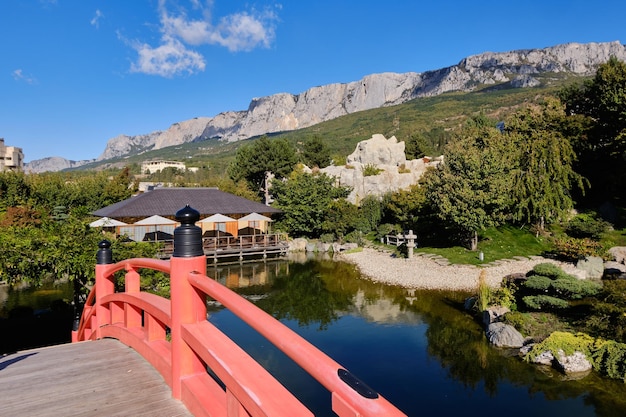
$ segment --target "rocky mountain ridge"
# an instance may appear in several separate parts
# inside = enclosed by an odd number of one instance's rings
[[[104,151],[96,160],[100,161],[189,142],[212,139],[233,142],[260,135],[303,128],[355,112],[386,106],[397,105],[416,98],[434,96],[453,91],[469,92],[480,86],[508,83],[515,88],[533,87],[542,83],[536,76],[549,73],[565,73],[582,76],[593,74],[599,65],[606,62],[612,55],[626,62],[626,47],[618,41],[602,43],[569,43],[541,49],[529,49],[498,53],[488,52],[467,57],[456,65],[422,73],[382,73],[369,75],[358,81],[313,87],[300,94],[281,93],[253,99],[246,111],[227,111],[212,117],[200,117],[173,124],[169,129],[136,136],[121,135],[109,140]]]

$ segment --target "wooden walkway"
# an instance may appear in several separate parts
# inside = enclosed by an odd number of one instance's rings
[[[0,416],[58,417],[81,416],[106,416],[161,417],[192,416],[181,402],[172,398],[170,389],[158,372],[134,350],[114,339],[102,340],[60,345],[18,352],[0,357],[0,392],[2,396],[0,403]]]

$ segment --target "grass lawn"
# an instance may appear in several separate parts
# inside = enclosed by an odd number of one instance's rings
[[[414,251],[436,254],[448,259],[452,264],[467,264],[478,265],[502,259],[509,259],[515,256],[528,256],[541,255],[552,248],[546,237],[537,237],[526,229],[509,226],[504,226],[499,228],[491,228],[482,232],[479,237],[478,251],[472,251],[464,247],[456,246],[446,248],[434,247],[417,247]],[[479,258],[480,251],[484,256],[482,263]]]

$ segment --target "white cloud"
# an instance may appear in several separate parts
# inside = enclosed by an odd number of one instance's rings
[[[136,62],[131,65],[131,71],[153,75],[157,75],[169,78],[184,73],[191,74],[195,72],[204,70],[205,64],[202,56],[198,53],[187,49],[180,41],[171,38],[166,40],[159,46],[154,48],[146,44],[139,44],[134,47],[138,54],[138,58]]]
[[[95,28],[99,28],[99,24],[100,20],[105,16],[103,14],[98,8],[95,13],[95,16],[91,19],[90,23],[91,25],[97,27]]]
[[[33,77],[29,75],[24,73],[22,69],[17,69],[12,72],[13,79],[17,81],[22,81],[32,85],[37,83],[37,80]]]
[[[205,69],[204,57],[198,52],[189,48],[210,45],[225,47],[231,52],[250,51],[258,47],[270,47],[275,38],[275,25],[279,17],[270,9],[260,12],[253,9],[248,11],[236,13],[222,17],[214,25],[212,14],[212,0],[208,0],[205,4],[198,0],[190,0],[194,17],[190,17],[187,10],[178,8],[176,13],[168,9],[166,0],[159,0],[160,26],[161,35],[160,44],[154,47],[140,42],[130,43],[138,53],[138,61],[131,66],[131,71],[170,77],[186,73],[191,74]]]

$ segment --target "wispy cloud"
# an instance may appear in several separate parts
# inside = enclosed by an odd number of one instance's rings
[[[215,23],[212,14],[213,1],[209,0],[204,3],[198,0],[190,0],[191,5],[189,9],[177,9],[176,13],[169,9],[166,0],[159,0],[158,6],[161,36],[159,45],[154,46],[141,42],[127,42],[138,52],[138,59],[131,66],[131,71],[168,77],[184,74],[192,74],[205,69],[205,57],[192,48],[204,45],[213,45],[227,48],[230,52],[250,51],[259,47],[269,48],[275,38],[275,26],[279,16],[270,8],[260,11],[253,9],[221,17]],[[193,18],[188,14],[193,12]]]
[[[103,14],[98,8],[95,13],[95,16],[91,19],[90,23],[91,25],[97,27],[95,28],[99,28],[99,24],[100,20],[105,16]]]
[[[14,80],[27,83],[28,84],[33,85],[37,83],[37,80],[33,77],[27,74],[21,69],[17,69],[12,72],[12,75],[14,79]]]

